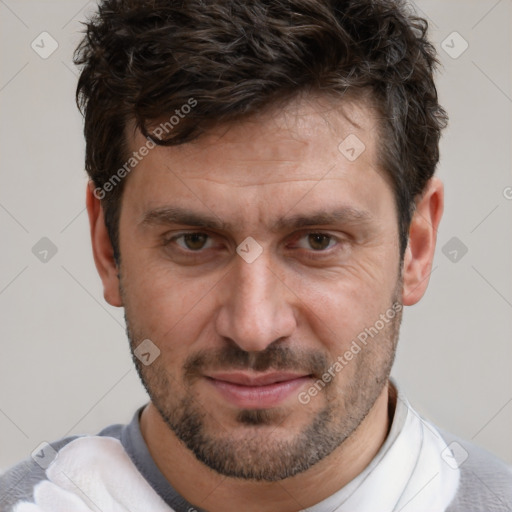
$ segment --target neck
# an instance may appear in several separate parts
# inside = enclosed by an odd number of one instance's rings
[[[248,512],[291,512],[313,506],[335,493],[360,474],[375,456],[387,437],[390,426],[389,404],[394,400],[389,395],[388,386],[384,386],[383,391],[366,417],[356,430],[332,453],[303,473],[278,482],[262,482],[248,481],[226,477],[215,472],[197,460],[193,454],[177,438],[165,423],[152,403],[145,408],[141,416],[140,423],[141,431],[152,457],[162,473],[178,493],[191,503],[210,512],[237,512],[242,509]]]

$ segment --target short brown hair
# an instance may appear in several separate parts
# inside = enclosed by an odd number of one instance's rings
[[[405,251],[415,200],[434,173],[439,157],[439,137],[447,122],[446,113],[439,104],[433,74],[437,62],[435,49],[427,39],[427,21],[415,15],[401,0],[104,0],[93,18],[87,22],[85,36],[75,52],[75,63],[82,66],[77,88],[77,102],[85,118],[86,170],[97,187],[103,187],[129,157],[125,129],[128,123],[134,121],[143,134],[162,145],[180,144],[198,136],[214,123],[232,122],[304,92],[323,92],[330,95],[369,89],[381,117],[380,165],[392,182],[397,208],[401,257]],[[119,263],[118,225],[124,179],[102,198],[107,228]],[[153,136],[149,127],[164,116],[170,116],[191,98],[196,101],[194,109],[163,138]]]

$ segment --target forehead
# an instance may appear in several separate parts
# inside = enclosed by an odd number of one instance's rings
[[[286,213],[326,211],[340,208],[369,211],[372,217],[379,216],[393,202],[392,195],[377,162],[376,143],[378,137],[375,110],[364,100],[353,100],[336,103],[325,98],[306,97],[278,109],[273,109],[237,122],[218,126],[190,143],[167,147],[155,146],[130,175],[124,194],[123,204],[130,204],[134,215],[133,220],[145,218],[148,211],[175,207],[191,209],[202,214],[214,214],[220,219],[229,219],[232,224],[273,225]],[[147,142],[140,132],[135,132],[130,141],[132,151]]]
[[[170,147],[159,146],[148,155],[139,167],[179,170],[183,177],[191,179],[205,177],[212,179],[221,178],[229,172],[231,184],[264,184],[285,178],[283,171],[288,173],[290,179],[297,179],[320,176],[331,166],[340,163],[350,163],[352,146],[360,154],[359,158],[367,166],[377,167],[376,141],[378,125],[375,108],[366,96],[359,98],[347,97],[342,100],[325,97],[308,95],[279,106],[271,107],[259,114],[231,123],[221,124],[191,142]],[[128,143],[131,150],[135,151],[147,142],[137,129],[129,132]],[[282,172],[276,173],[277,167]]]

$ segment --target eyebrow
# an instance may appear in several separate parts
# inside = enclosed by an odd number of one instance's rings
[[[369,211],[356,209],[352,207],[343,207],[333,210],[321,210],[307,214],[303,213],[279,218],[270,228],[270,232],[277,232],[289,229],[297,229],[315,225],[341,224],[366,224],[373,220],[373,216]],[[145,213],[140,223],[141,226],[164,225],[177,224],[205,228],[220,231],[227,231],[234,230],[235,226],[228,222],[223,221],[214,215],[199,213],[185,208],[174,206],[166,206],[150,210]]]

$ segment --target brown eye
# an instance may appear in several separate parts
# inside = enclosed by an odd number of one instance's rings
[[[189,232],[191,233],[186,233],[173,237],[164,243],[168,245],[172,243],[176,244],[185,250],[197,252],[203,249],[207,249],[212,247],[212,243],[213,241],[209,235],[204,233],[194,232]]]
[[[318,251],[324,250],[328,248],[332,239],[331,236],[319,233],[312,233],[308,235],[308,243],[311,248]]]
[[[203,249],[205,245],[208,238],[208,235],[201,233],[192,233],[183,235],[183,240],[187,249],[192,250],[198,250]]]

